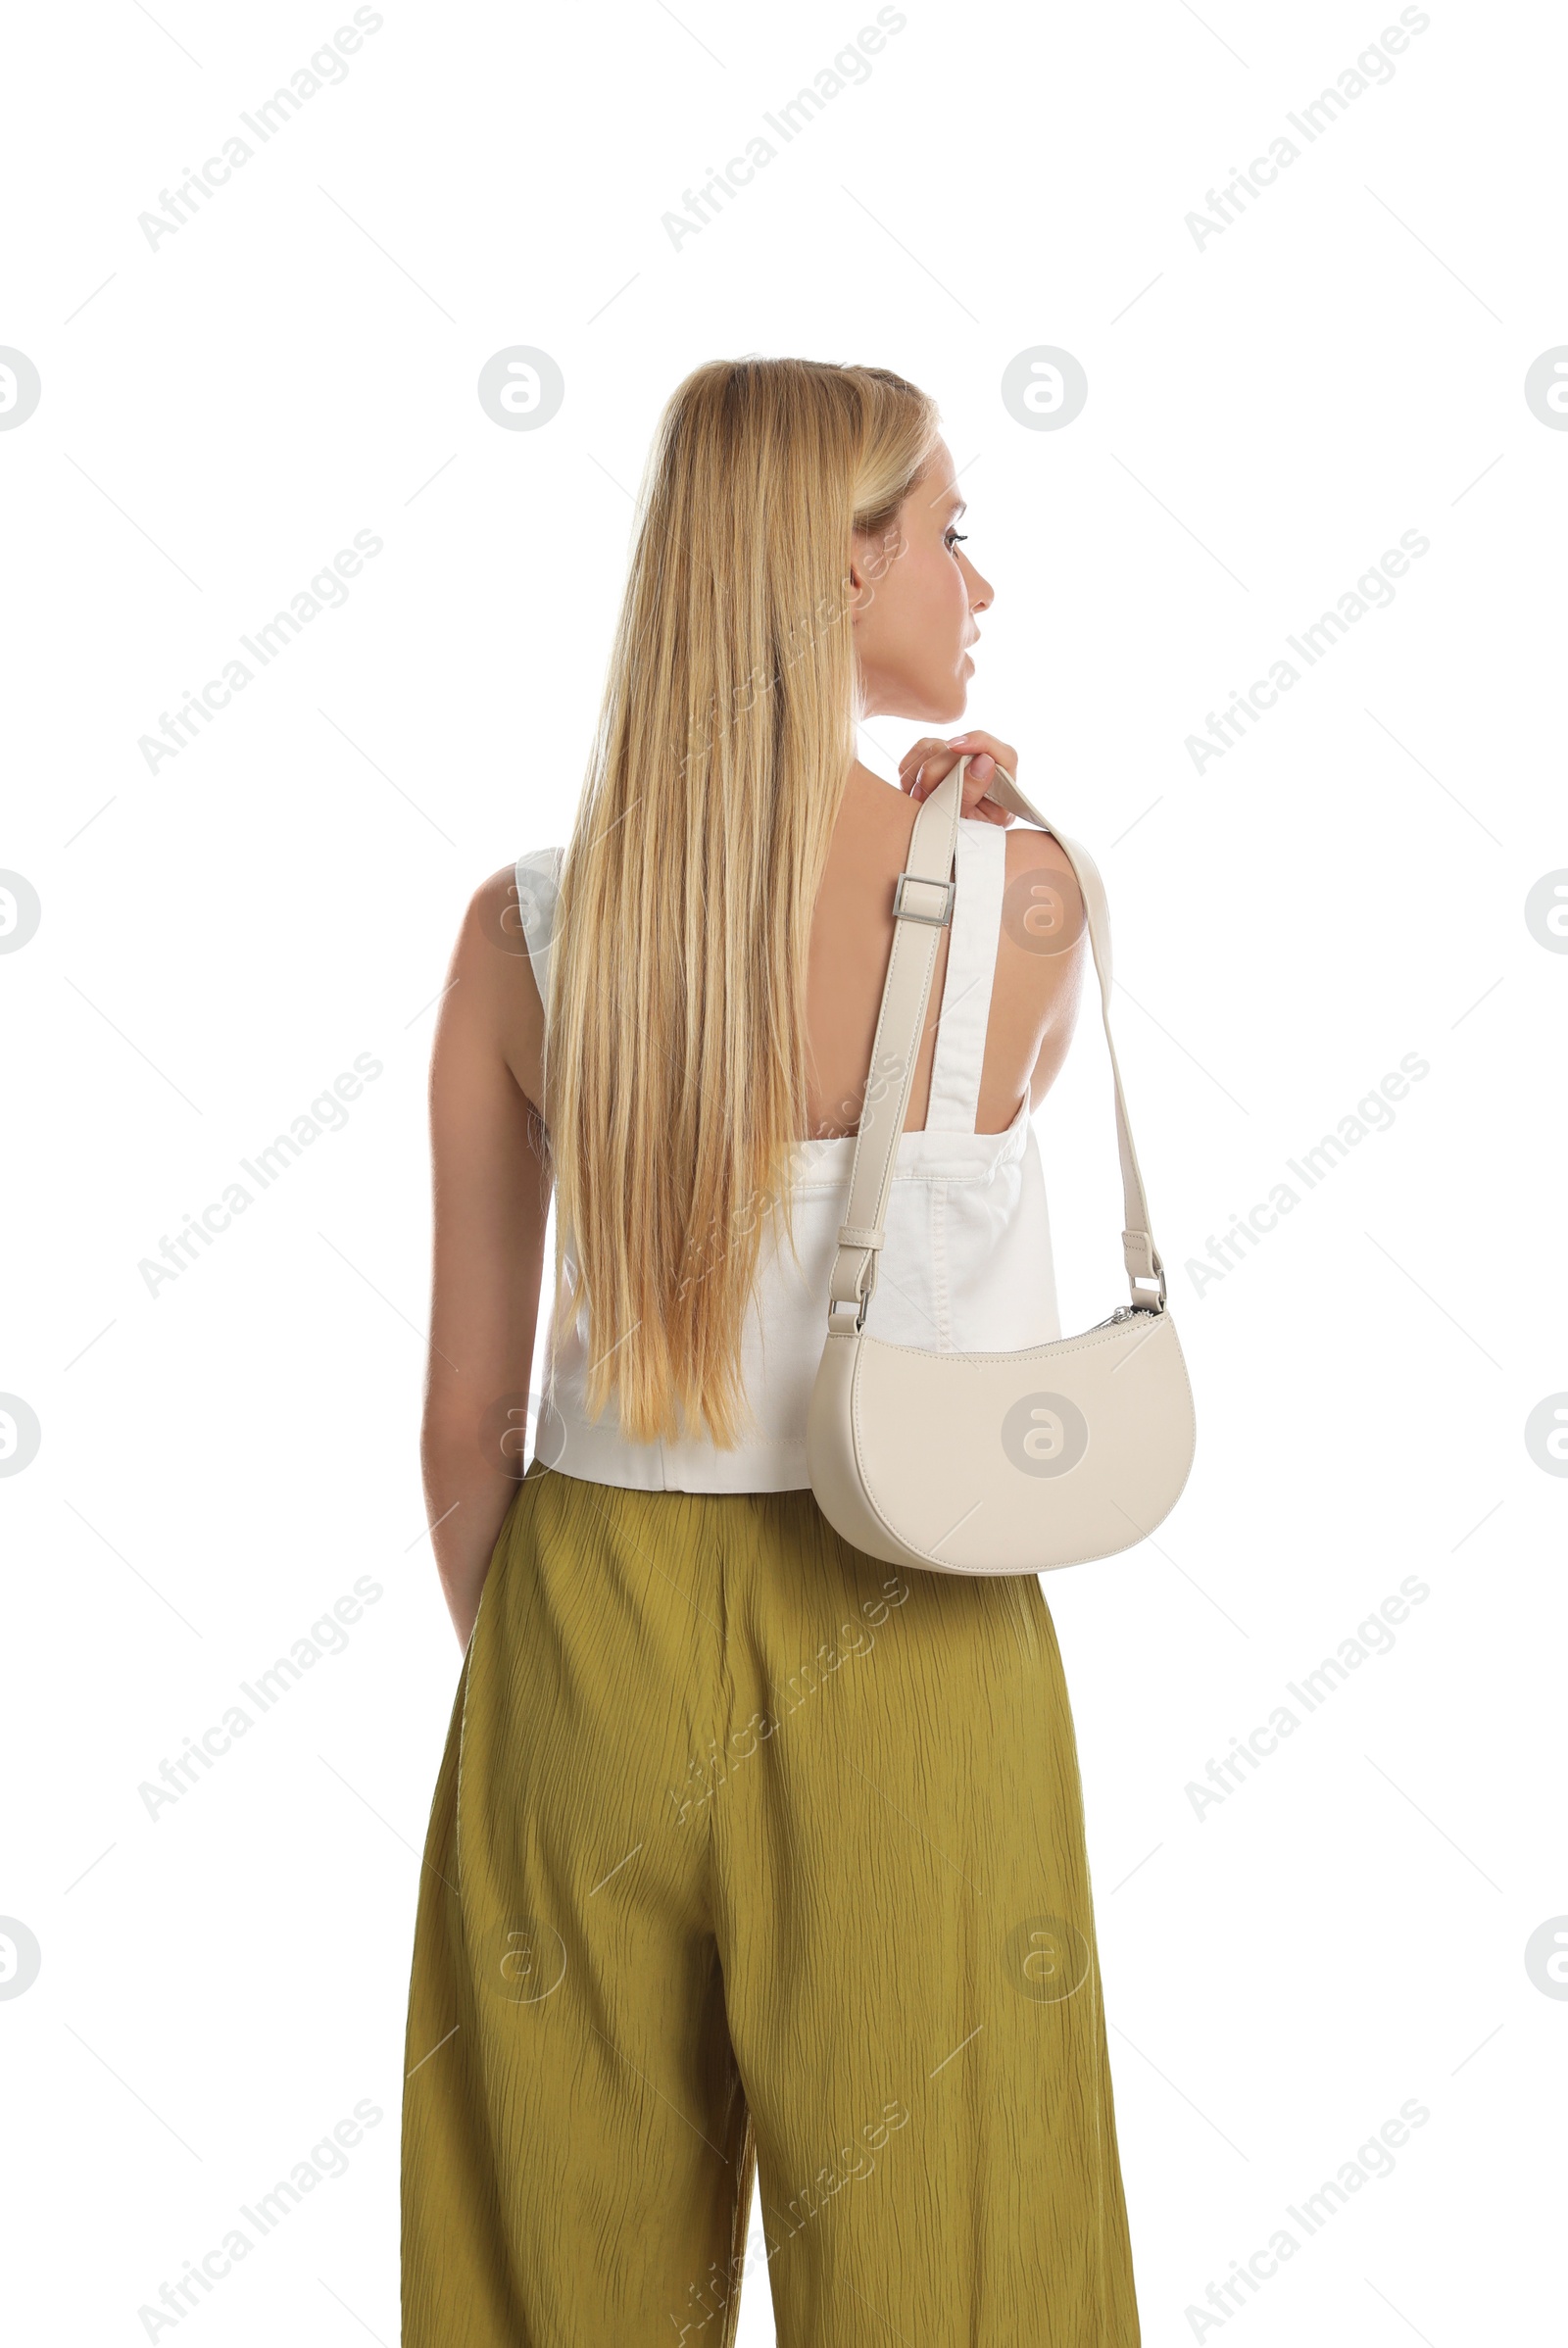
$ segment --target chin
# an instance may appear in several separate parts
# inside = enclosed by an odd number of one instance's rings
[[[928,676],[916,684],[912,680],[905,691],[897,689],[866,713],[893,715],[912,722],[929,725],[950,725],[964,716],[967,709],[968,679],[960,674],[953,678],[948,687],[934,691]]]

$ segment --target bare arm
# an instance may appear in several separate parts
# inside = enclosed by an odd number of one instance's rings
[[[1077,1024],[1087,976],[1093,985],[1092,954],[1082,892],[1066,856],[1054,835],[1021,826],[1009,834],[1007,846],[1007,887],[1002,943],[999,948],[999,977],[1005,965],[1016,971],[1020,960],[1030,966],[1028,996],[1038,1020],[1039,1048],[1030,1078],[1030,1105],[1037,1108],[1064,1064]]]
[[[460,932],[437,1028],[430,1078],[434,1210],[434,1256],[430,1346],[421,1438],[424,1489],[438,1572],[460,1643],[467,1644],[496,1540],[522,1472],[526,1415],[553,1175],[543,1123],[523,1084],[537,1092],[543,1013],[531,966],[502,919],[514,875],[503,869],[475,893]]]

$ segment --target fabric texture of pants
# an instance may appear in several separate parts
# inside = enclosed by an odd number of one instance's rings
[[[514,1498],[484,1587],[433,1800],[416,1927],[403,2100],[403,2348],[731,2348],[745,2264],[767,2275],[780,2348],[1138,2348],[1140,2334],[1115,2129],[1073,1730],[1054,1626],[1038,1580],[904,1573],[849,1546],[823,1519],[810,1492],[647,1492],[572,1478],[532,1462]],[[760,2183],[758,2227],[747,2237],[754,2172]]]

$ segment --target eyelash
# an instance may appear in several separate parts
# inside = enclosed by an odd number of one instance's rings
[[[945,534],[945,541],[951,549],[955,543],[965,542],[968,534],[964,533],[959,533],[950,528]]]

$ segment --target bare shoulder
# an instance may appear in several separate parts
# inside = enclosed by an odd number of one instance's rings
[[[1027,965],[1037,966],[1040,983],[1048,989],[1062,980],[1081,956],[1087,939],[1083,895],[1069,859],[1054,834],[1017,822],[1005,833],[1005,873],[999,968],[1010,965],[1020,983]]]
[[[1001,1063],[1008,1071],[1011,1101],[1026,1083],[1032,1107],[1042,1101],[1065,1058],[1077,1021],[1088,943],[1083,896],[1069,859],[1054,835],[1030,825],[1014,824],[1005,831],[1005,873],[988,1052],[994,1039]]]
[[[495,1056],[504,1061],[526,1098],[539,1107],[544,1032],[544,1007],[530,957],[514,866],[510,864],[491,874],[475,889],[465,911],[452,959],[441,1013],[442,1048],[468,1055]]]

